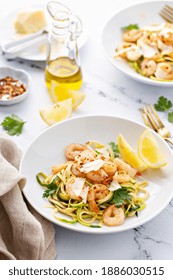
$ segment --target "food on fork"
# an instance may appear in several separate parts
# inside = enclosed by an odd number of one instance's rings
[[[134,157],[130,148],[130,157],[128,154],[128,161],[132,155],[132,164],[138,164],[139,170],[125,161],[125,154],[130,147],[122,135],[118,135],[118,144],[121,144],[120,139],[124,141],[120,152],[117,146],[113,141],[105,145],[96,141],[90,141],[84,144],[70,144],[65,149],[66,161],[57,165],[52,167],[52,173],[48,176],[41,172],[36,175],[38,183],[45,188],[43,196],[49,200],[53,206],[53,215],[57,220],[71,224],[78,223],[88,227],[101,227],[103,224],[107,226],[120,226],[127,217],[138,216],[138,212],[143,210],[146,206],[146,201],[149,196],[149,192],[145,189],[148,184],[141,176],[141,159],[138,163]],[[145,163],[142,166],[146,168]],[[60,215],[65,215],[65,218]]]
[[[168,82],[173,80],[173,24],[167,22],[160,24],[154,24],[149,26],[145,26],[140,28],[137,24],[130,25],[123,28],[123,37],[122,35],[123,42],[117,46],[116,51],[114,58],[121,58],[125,60],[135,71],[144,76],[151,79],[155,80]]]
[[[42,10],[28,9],[30,10],[20,11],[17,15],[14,23],[14,27],[17,33],[22,34],[29,34],[37,32],[47,26],[47,23],[45,15],[43,11]]]

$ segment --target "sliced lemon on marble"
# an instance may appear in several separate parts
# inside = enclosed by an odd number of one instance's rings
[[[57,102],[62,101],[67,99],[72,98],[72,109],[74,109],[78,107],[83,101],[85,98],[86,94],[81,91],[72,90],[68,88],[67,87],[56,83],[57,82],[52,81],[50,89],[50,95],[52,99],[53,102]]]
[[[118,148],[121,156],[125,162],[129,164],[134,168],[142,172],[143,171],[145,170],[147,166],[146,165],[141,159],[138,155],[129,144],[124,137],[120,134],[118,136]]]
[[[138,146],[138,153],[143,162],[149,167],[155,169],[160,168],[166,165],[167,163],[159,148],[157,141],[150,130],[146,129],[142,134],[139,139]]]
[[[71,98],[60,102],[58,102],[50,106],[42,109],[41,108],[39,112],[41,117],[44,121],[46,123],[51,126],[52,125],[56,123],[66,119],[70,117],[72,113],[72,100]]]

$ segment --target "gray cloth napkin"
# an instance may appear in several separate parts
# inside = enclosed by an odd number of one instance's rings
[[[56,255],[55,234],[53,225],[34,210],[25,200],[22,194],[22,189],[24,188],[26,181],[24,177],[19,173],[18,169],[21,157],[21,152],[15,144],[7,136],[0,135],[0,260],[10,259],[13,260],[29,260],[54,259]]]

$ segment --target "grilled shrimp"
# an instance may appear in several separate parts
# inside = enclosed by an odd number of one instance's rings
[[[94,185],[89,189],[88,193],[87,200],[89,203],[90,209],[96,213],[99,213],[99,209],[96,203],[97,200],[102,199],[108,195],[110,191],[108,189],[105,185],[101,184],[96,184]]]
[[[125,217],[124,212],[122,208],[118,208],[114,205],[110,205],[104,212],[103,217],[103,223],[108,226],[116,226],[121,225],[124,221]]]
[[[156,70],[157,65],[155,61],[153,60],[144,59],[141,64],[141,69],[144,75],[146,75],[148,77],[154,74]]]
[[[142,55],[140,51],[140,48],[138,46],[134,46],[131,50],[127,51],[126,55],[128,60],[132,61],[136,61],[139,60],[139,59]]]
[[[65,154],[67,159],[70,160],[75,160],[75,158],[78,154],[79,155],[80,152],[85,150],[86,149],[84,145],[78,144],[72,144],[68,145],[65,149]]]
[[[129,43],[126,42],[122,43],[118,48],[117,46],[116,52],[120,54],[117,55],[123,58],[126,58],[126,56],[127,58],[126,53],[128,50],[129,48],[129,50],[136,46],[134,43]],[[116,53],[115,56],[116,58]]]
[[[120,171],[125,171],[130,177],[134,177],[137,173],[138,171],[132,167],[128,164],[126,163],[122,160],[118,158],[115,158],[114,161],[117,165],[117,170]]]
[[[126,32],[124,32],[123,36],[123,40],[126,42],[133,42],[133,43],[135,42],[141,37],[142,33],[141,31],[134,29],[131,30]]]
[[[162,79],[166,79],[168,75],[170,75],[172,71],[171,65],[167,62],[160,62],[162,63],[158,63],[157,66],[155,73],[156,78]]]
[[[117,170],[117,165],[115,163],[111,162],[107,162],[102,166],[104,167],[102,167],[104,171],[105,171],[108,176],[113,176]]]
[[[74,163],[71,168],[71,171],[73,174],[74,175],[77,177],[85,177],[85,174],[80,171],[80,165],[76,163]]]
[[[83,163],[83,164],[94,160],[97,155],[92,151],[88,149],[86,149],[82,151],[75,157],[75,161],[80,162],[78,163]]]
[[[113,175],[113,180],[117,181],[119,183],[125,183],[130,181],[130,176],[128,174],[124,173],[122,173],[116,172],[114,176]]]
[[[102,183],[107,177],[107,173],[102,169],[97,170],[99,171],[91,171],[85,174],[86,178],[95,183]]]

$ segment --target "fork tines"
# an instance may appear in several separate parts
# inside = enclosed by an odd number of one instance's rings
[[[158,131],[159,128],[163,128],[164,126],[164,125],[156,112],[153,106],[151,105],[146,105],[148,106],[143,106],[142,110],[141,108],[140,110],[144,123],[149,127],[156,131]]]
[[[165,5],[161,11],[160,11],[159,15],[168,22],[173,23],[173,7],[169,6],[170,5]]]

